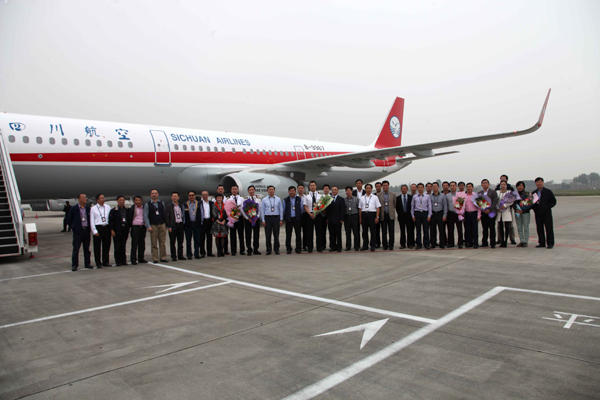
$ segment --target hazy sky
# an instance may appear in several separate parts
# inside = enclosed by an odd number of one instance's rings
[[[548,89],[553,88],[542,129],[524,137],[457,147],[459,154],[419,161],[389,177],[392,184],[410,181],[441,179],[481,180],[485,176],[496,182],[500,173],[507,173],[513,181],[541,176],[556,181],[584,172],[600,171],[600,1],[393,1],[305,1],[301,2],[225,1],[160,1],[0,0],[0,111],[304,138],[367,145],[373,142],[396,96],[406,98],[402,144],[413,144],[512,131],[530,127],[536,122]]]

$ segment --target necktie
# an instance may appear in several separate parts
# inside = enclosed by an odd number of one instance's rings
[[[237,206],[237,196],[235,196],[235,201]]]
[[[406,200],[407,202],[406,195],[404,195],[403,198],[403,210],[406,214],[407,209]]]
[[[316,198],[314,192],[312,195],[312,203],[313,201],[312,206],[313,210],[314,210],[316,203]]]

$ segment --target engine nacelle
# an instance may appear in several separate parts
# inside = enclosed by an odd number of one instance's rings
[[[263,197],[268,195],[267,190],[268,186],[273,185],[276,189],[276,195],[282,198],[287,196],[287,191],[289,186],[297,186],[298,182],[288,177],[261,173],[233,173],[224,176],[220,182],[224,187],[226,193],[231,193],[231,188],[235,183],[239,188],[240,194],[244,196],[248,195],[247,188],[251,185],[255,185],[256,193]]]

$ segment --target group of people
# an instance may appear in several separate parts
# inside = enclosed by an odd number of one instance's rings
[[[252,184],[248,189],[248,197],[241,196],[237,185],[231,186],[231,196],[225,196],[223,186],[219,185],[213,198],[209,199],[209,191],[202,191],[200,200],[194,190],[187,193],[187,201],[180,201],[179,192],[172,192],[169,205],[160,200],[158,190],[152,190],[146,203],[141,196],[135,196],[133,207],[125,207],[125,196],[117,196],[117,207],[107,206],[103,193],[96,196],[96,204],[90,207],[85,194],[78,194],[78,204],[67,209],[63,231],[68,228],[73,231],[72,272],[78,269],[79,249],[83,246],[85,268],[92,268],[89,238],[93,237],[94,260],[97,268],[110,267],[109,256],[112,238],[116,266],[127,265],[126,243],[131,237],[129,262],[133,265],[149,262],[145,259],[145,235],[150,232],[152,262],[168,262],[166,239],[169,233],[171,261],[214,257],[213,240],[218,257],[241,255],[261,255],[259,248],[260,224],[264,229],[267,255],[280,253],[280,229],[285,221],[285,245],[287,254],[328,250],[329,252],[356,251],[395,250],[395,220],[398,220],[400,231],[399,249],[422,249],[464,247],[507,247],[509,238],[516,245],[513,221],[516,225],[521,247],[528,247],[530,211],[514,202],[507,208],[502,201],[510,193],[515,193],[506,175],[502,175],[496,189],[491,189],[488,179],[481,180],[482,190],[476,194],[472,183],[454,182],[418,184],[402,185],[400,195],[390,191],[389,181],[377,182],[373,194],[373,186],[356,179],[356,188],[345,187],[345,197],[337,186],[323,185],[319,193],[315,181],[310,182],[307,194],[304,185],[290,186],[284,200],[275,195],[275,186],[268,186],[268,196],[259,199]],[[552,248],[554,244],[552,213],[556,200],[552,191],[544,187],[544,179],[536,178],[534,209],[538,236],[538,247]],[[472,199],[479,194],[486,197],[490,203],[483,211]],[[530,198],[521,180],[515,185],[520,199]],[[233,220],[226,204],[235,206],[239,213]],[[464,209],[456,206],[458,197],[463,199]],[[480,221],[483,230],[481,244],[478,238]],[[345,230],[345,242],[341,231]]]

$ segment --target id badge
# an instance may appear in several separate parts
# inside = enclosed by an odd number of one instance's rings
[[[122,222],[125,223],[126,223],[126,218],[122,218]]]
[[[101,218],[101,219],[103,223],[106,222],[106,218],[104,217]]]
[[[351,211],[352,211],[352,207],[348,207],[348,210]]]
[[[157,209],[156,211],[156,215],[158,216],[159,215],[159,211]]]
[[[292,206],[292,210],[295,210],[295,206]]]
[[[271,212],[275,212],[275,208],[273,207],[271,207]]]
[[[388,206],[388,202],[385,202],[384,205],[387,206]]]
[[[438,206],[438,202],[435,202],[434,205],[435,206],[437,207]]]
[[[366,203],[365,208],[368,209],[369,207],[368,203],[367,205]]]
[[[85,222],[86,220],[86,219],[84,216],[81,220],[83,221],[81,222]]]

